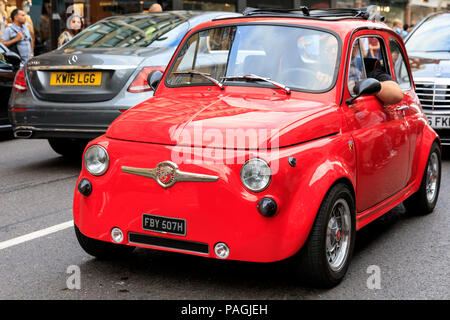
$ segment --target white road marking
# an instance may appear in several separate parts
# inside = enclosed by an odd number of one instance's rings
[[[56,225],[37,231],[28,234],[15,238],[2,242],[0,242],[0,250],[1,250],[32,240],[51,234],[60,231],[74,226],[74,222],[75,221],[72,220]]]

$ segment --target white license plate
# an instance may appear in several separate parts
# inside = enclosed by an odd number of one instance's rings
[[[430,125],[434,128],[450,128],[450,116],[427,115],[428,121]]]

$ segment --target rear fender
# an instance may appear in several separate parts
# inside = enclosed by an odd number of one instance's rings
[[[437,134],[432,128],[428,126],[424,126],[424,128],[420,142],[417,144],[414,156],[414,159],[412,167],[412,183],[414,183],[413,192],[416,192],[420,187],[425,169],[428,159],[432,144],[437,141],[442,153],[442,148],[440,140]]]

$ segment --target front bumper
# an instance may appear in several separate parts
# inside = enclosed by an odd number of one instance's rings
[[[289,166],[288,161],[289,156],[295,155],[299,160],[310,155],[307,147],[303,146],[282,150],[278,156],[279,168],[268,188],[261,193],[252,193],[244,188],[240,179],[241,164],[203,164],[185,163],[179,164],[180,170],[199,174],[219,176],[219,180],[214,182],[180,182],[167,189],[162,187],[153,179],[123,172],[120,167],[127,166],[138,168],[155,168],[160,162],[172,159],[174,147],[168,146],[115,140],[102,137],[91,143],[98,143],[107,149],[110,157],[110,167],[103,176],[95,177],[89,174],[83,166],[78,182],[87,178],[92,184],[92,193],[86,198],[76,189],[74,199],[74,222],[83,234],[90,238],[108,242],[112,241],[110,233],[113,228],[120,228],[124,234],[124,244],[146,248],[151,248],[217,258],[214,253],[214,245],[223,241],[231,250],[227,259],[258,262],[269,262],[282,260],[295,254],[302,246],[308,235],[323,195],[322,190],[317,190],[317,200],[313,200],[316,194],[310,187],[308,180],[303,174],[315,174],[303,168]],[[143,214],[162,216],[186,220],[186,236],[143,230]],[[277,201],[278,210],[275,216],[268,218],[261,215],[257,208],[258,201],[264,197],[271,197]],[[298,190],[309,190],[301,193],[303,198],[296,198]],[[273,163],[274,158],[266,159],[269,163]],[[196,153],[203,148],[194,148]],[[250,156],[247,151],[237,151],[245,153]]]

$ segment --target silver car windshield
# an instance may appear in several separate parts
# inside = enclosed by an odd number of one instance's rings
[[[442,14],[430,18],[417,28],[407,40],[406,45],[407,52],[423,51],[428,52],[450,52],[450,14]]]
[[[85,30],[66,45],[65,48],[75,49],[88,48],[104,48],[123,47],[127,48],[136,47],[173,47],[178,45],[182,38],[189,28],[188,19],[193,16],[188,13],[160,13],[156,15],[148,15],[124,17],[115,17],[100,21]]]
[[[269,86],[276,87],[267,80],[274,82],[295,90],[317,92],[321,92],[331,89],[334,85],[337,72],[337,61],[339,57],[339,40],[331,33],[314,29],[309,29],[298,27],[263,25],[248,25],[244,26],[231,26],[215,28],[204,30],[192,35],[182,46],[166,79],[166,84],[173,87],[179,86],[210,85],[212,82],[182,71],[193,70],[207,74],[218,80],[223,79],[223,85]],[[254,79],[247,81],[250,75],[261,77],[261,81]]]

